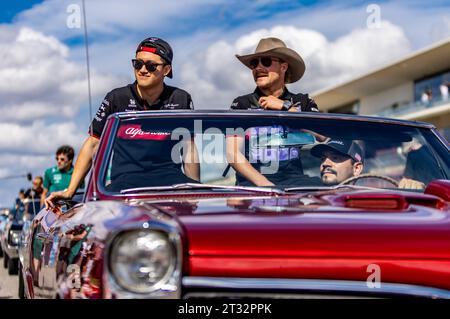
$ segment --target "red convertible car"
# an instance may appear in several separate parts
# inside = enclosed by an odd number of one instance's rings
[[[438,298],[450,298],[450,165],[449,146],[431,124],[360,116],[262,111],[230,112],[181,111],[120,113],[110,116],[100,142],[84,197],[81,202],[67,201],[53,211],[42,210],[34,219],[23,238],[20,268],[21,293],[23,298],[259,298],[366,297],[404,296]]]

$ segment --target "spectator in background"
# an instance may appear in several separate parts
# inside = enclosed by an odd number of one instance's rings
[[[23,206],[23,201],[24,201],[26,197],[25,195],[25,191],[24,189],[20,189],[18,196],[15,201],[15,208],[16,212],[18,210],[20,206]]]
[[[421,100],[422,104],[423,104],[427,107],[431,105],[432,97],[432,92],[430,88],[428,88],[424,90],[421,96]]]
[[[425,90],[422,92],[421,99],[422,104],[426,105],[428,102],[428,96],[426,92],[426,90]]]
[[[428,102],[427,106],[431,106],[433,99],[432,93],[432,89],[430,88],[429,87],[426,91],[426,93],[428,97]]]
[[[448,100],[448,96],[449,86],[448,88],[449,83],[445,81],[440,85],[440,91],[442,100],[444,101]]]
[[[41,176],[35,176],[32,182],[32,187],[25,192],[25,196],[26,198],[35,199],[41,199],[42,195],[44,191],[43,184],[43,177]]]
[[[47,169],[44,174],[44,178],[43,183],[44,190],[41,197],[41,205],[43,205],[47,195],[53,192],[66,190],[69,185],[73,171],[73,166],[74,150],[71,146],[67,145],[63,145],[57,149],[56,153],[56,157],[57,165]]]

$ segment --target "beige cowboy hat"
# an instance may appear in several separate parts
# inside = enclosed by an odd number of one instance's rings
[[[288,69],[286,73],[285,83],[293,83],[299,80],[303,75],[305,71],[305,64],[302,58],[298,53],[291,49],[287,47],[285,43],[281,40],[273,37],[265,38],[260,40],[256,48],[255,53],[247,55],[236,55],[237,58],[246,66],[250,68],[250,62],[253,58],[261,56],[270,56],[279,58],[288,63]]]

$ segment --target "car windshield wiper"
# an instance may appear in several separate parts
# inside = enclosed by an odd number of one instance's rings
[[[183,190],[204,189],[211,190],[215,189],[220,190],[233,190],[250,192],[255,193],[259,193],[284,194],[285,192],[280,189],[272,187],[257,187],[235,186],[226,186],[210,184],[190,183],[183,183],[181,184],[176,184],[169,186],[144,187],[138,188],[133,188],[125,189],[120,191],[121,194],[139,193],[146,192],[155,192],[166,191]]]

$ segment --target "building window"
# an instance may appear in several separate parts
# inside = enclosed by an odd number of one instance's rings
[[[433,76],[418,80],[415,83],[414,94],[414,98],[416,102],[420,102],[426,104],[431,104],[431,103],[449,99],[448,93],[450,84],[450,70]]]

